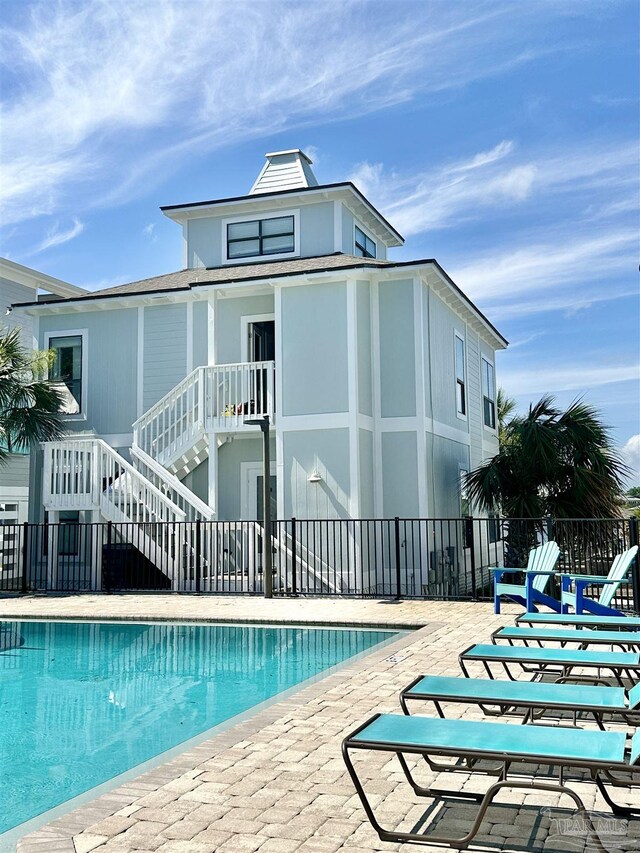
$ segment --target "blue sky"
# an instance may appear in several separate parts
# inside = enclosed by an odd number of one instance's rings
[[[300,146],[310,154],[320,183],[352,179],[407,238],[396,259],[435,257],[513,344],[498,362],[498,380],[522,407],[550,392],[564,405],[581,395],[600,409],[631,466],[640,471],[640,307],[638,289],[638,10],[635,0],[490,0],[363,2],[232,2],[119,0],[45,3],[3,0],[0,31],[3,132],[0,140],[2,255],[91,289],[176,270],[181,266],[180,229],[160,214],[159,205],[241,194],[249,189],[268,151]]]

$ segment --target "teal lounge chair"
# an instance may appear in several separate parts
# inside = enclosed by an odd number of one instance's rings
[[[512,645],[519,640],[526,646],[532,643],[542,646],[546,643],[559,643],[563,648],[567,645],[576,644],[583,648],[593,645],[619,646],[624,650],[640,651],[640,631],[608,630],[595,630],[587,628],[577,631],[570,628],[554,628],[524,627],[519,625],[512,627],[502,627],[495,630],[491,635],[492,642],[506,641]]]
[[[606,577],[569,574],[562,574],[561,610],[568,614],[570,605],[578,616],[585,611],[600,616],[623,615],[621,611],[611,607],[611,603],[620,586],[627,581],[627,577],[638,550],[638,546],[634,546],[616,556]],[[597,601],[585,596],[586,588],[600,584],[603,588]]]
[[[611,616],[584,615],[555,613],[525,613],[516,617],[515,621],[518,626],[522,624],[529,625],[566,625],[581,629],[586,627],[594,629],[636,631],[640,631],[640,616],[628,616],[624,614]]]
[[[541,716],[547,711],[572,712],[575,720],[577,714],[584,713],[592,716],[599,728],[604,730],[603,717],[605,713],[622,717],[627,723],[634,724],[640,705],[640,684],[633,687],[627,696],[623,688],[616,687],[550,683],[546,682],[512,681],[427,675],[418,677],[401,692],[399,697],[401,708],[405,714],[410,715],[409,703],[432,702],[439,717],[445,718],[442,704],[469,704],[478,706],[486,715],[495,716],[524,712],[523,723]]]
[[[550,541],[531,550],[529,554],[527,565],[525,569],[499,567],[491,569],[494,574],[494,610],[495,614],[500,614],[500,600],[503,596],[515,602],[523,604],[528,611],[536,611],[536,604],[544,604],[556,611],[560,612],[560,603],[545,592],[550,578],[554,573],[554,569],[560,554],[560,550],[556,542]],[[524,572],[526,580],[524,585],[506,583],[502,580],[504,575]]]
[[[417,842],[448,845],[461,849],[468,847],[478,832],[487,808],[503,788],[564,794],[572,799],[591,832],[599,850],[605,850],[573,781],[565,776],[566,769],[581,768],[590,772],[606,802],[614,814],[628,817],[637,814],[638,810],[622,806],[612,800],[608,789],[613,773],[623,772],[629,780],[626,787],[634,787],[632,772],[638,765],[640,754],[640,732],[634,735],[627,751],[625,733],[533,725],[519,726],[485,721],[455,720],[387,714],[376,714],[347,736],[342,743],[342,753],[348,772],[368,818],[381,840],[393,842]],[[372,751],[395,754],[415,795],[432,798],[446,796],[459,801],[478,802],[478,810],[470,830],[460,837],[384,828],[378,821],[354,766],[353,755]],[[421,756],[434,768],[433,756],[457,760],[457,764],[438,763],[437,770],[461,771],[469,775],[483,772],[484,760],[498,762],[501,768],[499,779],[483,794],[421,786],[414,778],[405,758],[407,754]],[[535,776],[538,764],[547,766],[551,775]],[[522,765],[529,766],[533,774],[522,779]],[[514,761],[518,763],[517,776],[511,771]]]
[[[589,681],[595,683],[607,684],[600,676],[590,677],[571,674],[574,669],[583,668],[609,671],[620,686],[624,688],[623,674],[634,684],[640,679],[640,654],[636,652],[616,652],[558,648],[542,648],[522,647],[487,644],[474,644],[459,655],[459,663],[465,677],[471,677],[465,665],[472,661],[481,662],[489,678],[494,678],[490,664],[499,664],[509,679],[516,680],[508,666],[513,665],[537,678],[543,675],[555,676],[557,680]]]

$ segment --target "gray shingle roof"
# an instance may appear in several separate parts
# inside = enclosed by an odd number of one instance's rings
[[[214,284],[224,284],[239,281],[308,273],[315,271],[337,270],[364,266],[377,267],[391,265],[391,262],[337,253],[324,256],[246,264],[234,266],[229,265],[208,269],[189,269],[96,291],[92,295],[96,297],[185,289],[195,285]]]

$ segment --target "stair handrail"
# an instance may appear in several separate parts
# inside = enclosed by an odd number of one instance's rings
[[[149,420],[156,409],[162,408],[164,404],[174,393],[178,392],[181,386],[188,383],[196,373],[205,369],[202,365],[194,369],[175,385],[133,422],[132,426],[134,430],[142,421]]]
[[[187,517],[182,509],[175,504],[160,490],[138,472],[134,467],[103,440],[96,437],[89,438],[76,438],[42,443],[48,464],[45,469],[50,471],[51,454],[54,449],[76,451],[84,444],[89,452],[95,449],[113,458],[124,471],[143,488],[147,490],[160,500],[169,513],[174,513],[176,522],[183,520]],[[94,463],[91,472],[91,481],[92,503],[97,506],[104,495],[102,483],[98,481],[98,470]],[[50,482],[45,482],[45,486],[49,494]]]
[[[152,452],[153,444],[163,437],[166,444],[171,444],[171,440],[166,437],[170,430],[163,425],[155,439],[148,438],[145,445],[144,431],[151,427],[156,419],[161,425],[163,413],[170,412],[170,418],[177,424],[180,420],[175,411],[171,412],[172,406],[176,408],[176,401],[183,394],[188,395],[191,387],[196,388],[196,395],[198,416],[192,421],[192,425],[198,430],[205,430],[205,386],[204,367],[197,367],[175,385],[133,423],[133,443]],[[188,413],[183,412],[181,417]],[[186,432],[183,428],[182,433]]]
[[[188,503],[190,504],[197,513],[203,516],[203,520],[211,521],[215,521],[215,514],[213,510],[174,475],[137,445],[132,445],[130,452],[133,457],[137,458],[165,482]],[[139,472],[140,476],[144,476]]]

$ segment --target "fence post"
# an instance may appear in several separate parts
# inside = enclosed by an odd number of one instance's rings
[[[476,563],[474,525],[474,520],[473,516],[470,516],[465,519],[464,523],[466,526],[466,538],[470,548],[471,589],[472,593],[472,600],[477,600],[476,567]],[[487,530],[487,537],[488,535],[488,528]]]
[[[297,596],[297,541],[296,517],[291,517],[291,540],[292,562],[292,571],[291,596]]]
[[[401,565],[400,542],[400,519],[396,516],[394,520],[395,536],[395,557],[396,579],[396,600],[401,599]]]
[[[544,518],[547,541],[552,541],[554,536],[553,525],[553,519],[550,515]]]
[[[107,593],[111,592],[111,588],[113,577],[114,556],[112,550],[112,521],[107,521],[107,550],[109,570],[106,574],[107,579],[106,590]],[[104,565],[103,567],[103,589],[105,588]]]
[[[28,558],[29,549],[28,548],[28,543],[29,525],[27,521],[22,524],[23,530],[22,557],[22,567],[21,590],[21,594],[26,594],[28,590],[27,580]]]
[[[632,578],[632,583],[634,598],[634,610],[640,613],[640,553],[637,553],[633,561]],[[640,544],[639,529],[639,519],[632,516],[629,520],[629,531],[630,547]]]
[[[194,555],[195,563],[195,591],[199,593],[201,590],[201,528],[202,522],[199,518],[196,522],[195,541],[195,551]]]

